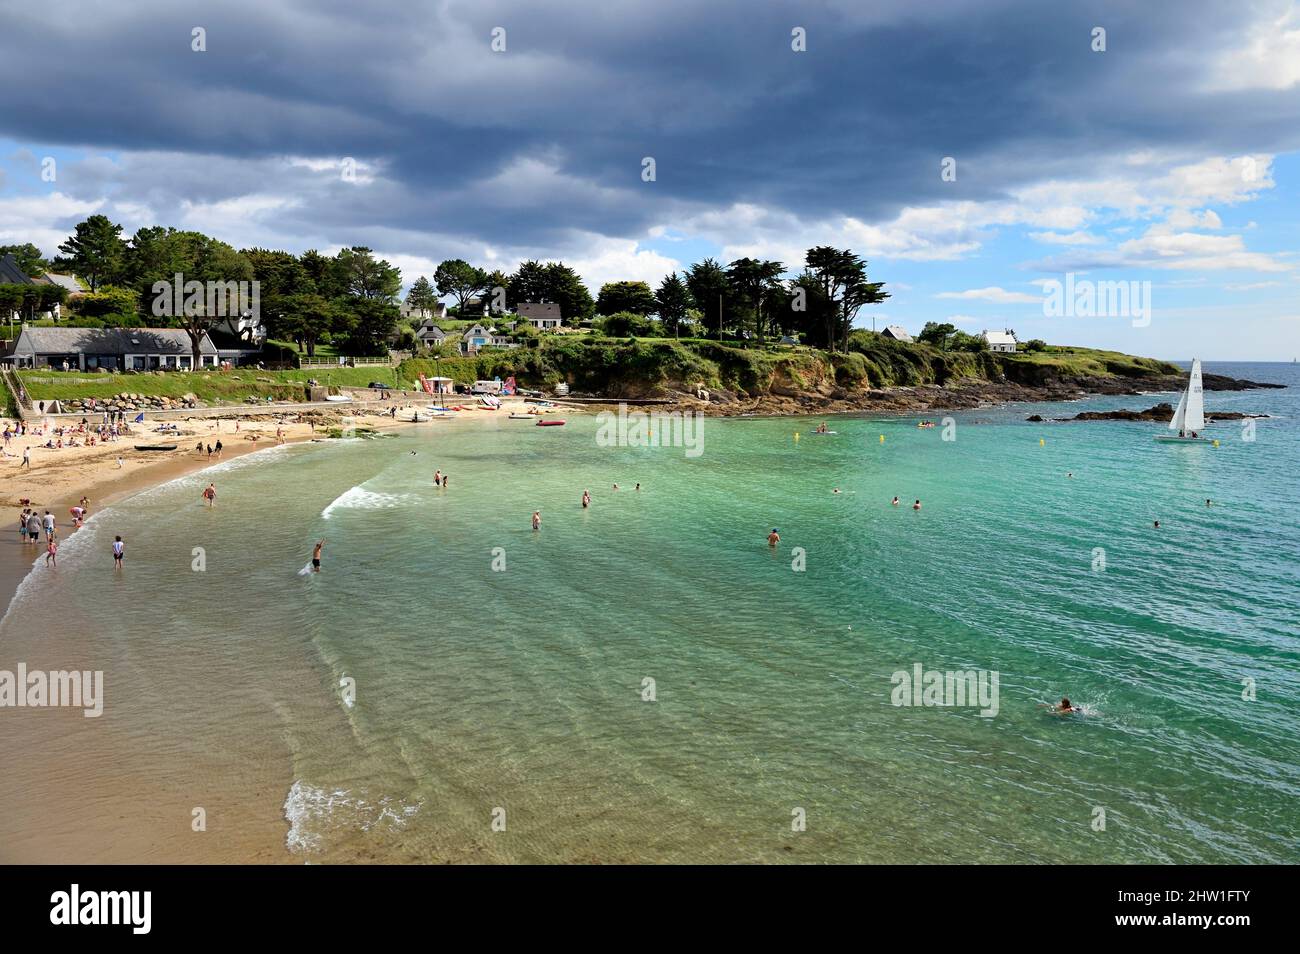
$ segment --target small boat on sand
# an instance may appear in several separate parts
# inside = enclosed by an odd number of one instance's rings
[[[327,395],[325,399],[327,401],[339,403],[346,402],[350,402],[353,400],[349,395]]]
[[[523,413],[512,413],[508,415],[508,419],[513,420],[533,420],[537,419],[538,415]]]
[[[169,444],[163,445],[134,445],[134,449],[138,451],[171,451],[176,450],[178,445],[174,444]]]
[[[542,427],[555,426],[562,426],[566,423],[565,420],[559,419],[541,419],[536,421],[536,426]]]

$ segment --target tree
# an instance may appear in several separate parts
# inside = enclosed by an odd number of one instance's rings
[[[948,323],[927,322],[917,336],[917,341],[929,344],[941,350],[949,350],[950,341],[957,331],[955,325]]]
[[[44,258],[41,252],[34,244],[26,243],[19,245],[0,245],[0,259],[7,254],[12,254],[23,272],[29,277],[35,278],[42,276],[50,270],[50,265]]]
[[[384,260],[376,259],[371,249],[358,246],[343,249],[337,254],[338,272],[342,281],[345,294],[357,299],[372,300],[390,304],[396,301],[401,289],[401,270]]]
[[[685,282],[697,306],[704,314],[705,333],[719,330],[724,323],[724,307],[722,303],[730,288],[725,270],[713,258],[707,258],[702,262],[694,264],[687,269]]]
[[[847,350],[849,333],[855,316],[863,305],[880,302],[891,296],[883,291],[883,283],[866,281],[866,262],[849,249],[839,250],[829,246],[820,246],[808,249],[805,260],[828,305],[825,316],[827,346],[833,349],[839,344],[841,350]]]
[[[406,296],[406,304],[412,309],[432,311],[436,308],[439,298],[432,285],[426,277],[420,276],[412,285]]]
[[[259,315],[269,338],[299,340],[288,331],[294,324],[291,310],[297,297],[316,293],[315,283],[297,257],[285,251],[255,248],[242,250],[241,254],[253,264],[254,280],[258,282]]]
[[[459,314],[463,317],[467,302],[472,298],[481,295],[487,288],[488,275],[483,271],[459,259],[454,259],[441,262],[435,272],[435,282],[439,293],[445,296],[450,295],[456,299]]]
[[[298,350],[307,352],[308,357],[316,357],[316,344],[331,333],[339,322],[339,310],[323,295],[318,295],[314,292],[305,292],[285,298],[285,313],[281,326],[281,333],[298,345]]]
[[[390,341],[396,337],[400,313],[396,305],[376,298],[363,298],[355,301],[351,308],[351,319],[344,345],[348,352],[355,355],[378,355],[384,353]]]
[[[127,245],[121,238],[122,227],[112,222],[105,216],[97,214],[76,225],[72,235],[58,248],[67,257],[58,261],[60,265],[70,268],[89,283],[91,292],[97,291],[101,285],[117,278],[122,268]]]
[[[775,261],[763,261],[745,257],[732,262],[727,268],[727,280],[736,295],[753,313],[756,333],[761,343],[764,338],[763,304],[778,283],[778,279],[785,269],[782,263]]]
[[[586,286],[575,271],[561,262],[552,262],[545,266],[545,300],[556,302],[560,305],[562,317],[572,323],[591,317],[594,310],[594,303]]]
[[[134,288],[105,285],[97,292],[88,293],[78,297],[75,301],[74,307],[78,314],[88,319],[101,319],[110,324],[122,324],[124,320],[129,318],[132,322],[137,319],[140,298]]]
[[[654,322],[645,316],[632,312],[615,312],[605,317],[602,324],[603,333],[610,337],[657,337]]]
[[[608,316],[620,312],[627,312],[644,317],[656,311],[656,298],[647,283],[640,281],[621,281],[608,283],[601,287],[595,306],[597,313]]]
[[[682,324],[687,320],[688,313],[693,306],[694,301],[687,286],[675,272],[664,278],[655,294],[656,309],[667,333],[679,335]]]
[[[514,275],[510,277],[506,285],[507,296],[507,306],[512,310],[516,310],[520,302],[540,302],[547,299],[547,278],[545,265],[535,260],[530,260],[522,263]]]
[[[1029,352],[1043,352],[1048,348],[1047,343],[1041,339],[1030,339],[1024,346],[1024,351]]]

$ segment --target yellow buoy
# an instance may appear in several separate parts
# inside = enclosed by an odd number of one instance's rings
[[[1041,438],[1039,442],[1040,446],[1045,446],[1045,440]]]
[[[881,434],[879,438],[879,442],[883,444],[885,441],[885,435]]]
[[[800,433],[795,431],[794,436],[794,440],[797,444],[800,438]]]
[[[1216,449],[1220,446],[1220,442],[1218,439],[1214,439],[1213,441],[1213,445]]]

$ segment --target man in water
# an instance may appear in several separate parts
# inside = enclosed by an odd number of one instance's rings
[[[436,470],[434,476],[435,486],[440,486],[442,481],[442,476],[440,470]]]
[[[117,535],[112,545],[112,549],[115,571],[120,571],[122,568],[122,563],[124,555],[124,544],[120,535]]]
[[[1160,528],[1160,524],[1159,520],[1155,520],[1154,522],[1153,520],[1153,525],[1156,529]]]
[[[312,560],[311,558],[312,572],[316,573],[320,573],[321,557],[322,550],[326,541],[322,539],[314,546]]]
[[[773,528],[767,539],[769,547],[776,548],[780,541],[779,534],[777,528]]]
[[[541,522],[540,511],[534,511],[532,518],[532,528],[535,532],[540,530]]]
[[[894,496],[892,502],[892,506],[900,506],[900,499],[898,496]]]
[[[44,514],[43,522],[47,541],[52,541],[56,533],[56,523],[54,515],[50,511],[46,510]]]
[[[922,507],[921,502],[918,498],[914,503],[912,509],[915,511],[919,511]]]
[[[584,489],[582,497],[582,508],[585,509],[589,508],[591,500],[590,494],[588,490]]]
[[[1082,713],[1082,707],[1073,706],[1068,697],[1063,697],[1059,705],[1055,710],[1058,714],[1070,714],[1078,712]]]
[[[212,508],[215,504],[215,499],[216,493],[214,484],[210,483],[207,488],[203,491],[202,496],[206,501],[209,507]]]

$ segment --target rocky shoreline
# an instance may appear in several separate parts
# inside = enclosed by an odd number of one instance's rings
[[[1072,401],[1100,395],[1126,396],[1182,391],[1186,386],[1186,375],[1165,375],[1139,378],[1115,376],[1062,379],[1035,386],[1005,380],[963,379],[945,384],[856,391],[826,386],[806,390],[774,385],[766,392],[755,395],[718,390],[707,391],[707,398],[677,391],[664,396],[680,410],[691,410],[713,416],[738,416],[747,415],[780,416],[869,412],[904,413],[968,410],[1011,403]],[[1285,387],[1206,373],[1203,384],[1207,391],[1234,391]]]
[[[1172,419],[1175,407],[1166,402],[1141,411],[1122,409],[1110,411],[1085,411],[1069,417],[1047,419],[1056,422],[1087,421],[1156,421],[1165,422]],[[1266,418],[1268,415],[1206,410],[1205,417],[1208,422],[1245,419],[1250,418]],[[1035,414],[1025,419],[1032,422],[1040,422],[1045,420],[1042,416]]]

